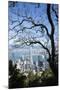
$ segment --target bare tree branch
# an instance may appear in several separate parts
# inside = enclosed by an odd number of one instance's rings
[[[53,4],[52,7],[52,11],[54,12],[57,19],[58,22],[58,12],[55,10]],[[57,8],[57,10],[58,10],[58,9]]]
[[[26,21],[33,23],[32,24],[32,26],[30,27],[23,27],[22,32],[23,30],[24,29],[31,29],[35,27],[39,27],[38,26],[42,29],[45,29],[46,32],[49,38],[50,38],[50,33],[49,35],[48,28],[43,24],[37,24],[33,21],[31,17],[27,18],[29,19],[24,19],[18,24],[14,26],[11,30],[15,29],[16,27],[21,25]],[[30,19],[31,19],[31,20],[30,21]],[[37,31],[38,31],[38,30],[37,29]],[[40,30],[39,29],[39,31],[40,31]]]
[[[29,41],[24,43],[27,43],[25,44],[30,43],[28,45],[34,44],[38,44],[37,43],[41,45],[48,53],[50,56],[50,52],[48,48],[43,45],[40,41]]]
[[[54,25],[51,15],[51,5],[49,4],[47,4],[47,14],[49,22],[51,26],[51,35],[55,34],[54,33],[55,28]]]

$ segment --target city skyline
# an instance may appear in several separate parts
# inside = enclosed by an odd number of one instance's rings
[[[53,86],[58,85],[58,50],[58,40],[59,42],[58,35],[58,12],[58,4],[40,3],[27,2],[23,2],[9,1],[8,4],[8,51],[9,69],[9,88],[16,88],[32,87],[49,86]]]

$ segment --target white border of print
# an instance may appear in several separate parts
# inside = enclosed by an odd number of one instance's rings
[[[0,0],[0,90],[8,90],[8,0]],[[59,4],[60,2],[60,0],[42,0],[44,1],[40,0],[9,0],[12,1],[20,1],[33,2],[47,3],[54,3]],[[56,90],[57,88],[59,90],[60,88],[60,84],[59,86],[47,87],[40,87],[36,88],[38,87],[34,88],[24,88],[25,90],[28,89],[32,90],[34,89],[37,90],[35,89],[41,90],[39,89],[46,90],[50,89],[48,90],[52,89]],[[60,39],[60,30],[59,32],[59,41]],[[59,42],[59,46],[60,46],[60,40]],[[60,23],[60,18],[59,17],[59,21]],[[60,28],[60,24],[59,25],[59,30]],[[59,47],[59,52],[60,52],[60,48]],[[59,58],[60,60],[60,56],[59,54]],[[59,12],[60,14],[60,9]],[[16,90],[15,88],[14,90]],[[60,62],[59,63],[60,65]],[[59,68],[60,70],[60,67]],[[60,80],[59,81],[60,83]]]

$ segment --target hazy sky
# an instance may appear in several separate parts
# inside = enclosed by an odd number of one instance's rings
[[[37,30],[40,30],[40,27],[36,27],[32,29],[25,29],[22,33],[21,29],[24,27],[28,27],[28,28],[32,26],[32,23],[27,21],[25,21],[22,25],[15,27],[17,25],[24,19],[22,18],[26,19],[26,17],[24,16],[32,17],[35,23],[40,23],[41,25],[41,23],[45,25],[48,29],[48,30],[50,34],[50,30],[51,28],[47,17],[46,10],[46,4],[39,4],[39,7],[37,3],[30,3],[20,2],[16,3],[16,4],[13,8],[11,2],[9,2],[8,15],[9,24],[8,28],[9,32],[9,39],[10,39],[9,42],[9,48],[12,48],[12,50],[14,46],[20,46],[20,45],[23,40],[28,40],[28,39],[32,40],[32,37],[36,39],[37,40],[39,40],[44,44],[45,41],[46,43],[49,38],[48,37],[46,34],[46,32],[45,32],[43,37],[41,37],[42,35],[43,34],[38,31],[37,33]],[[58,24],[57,26],[55,19],[57,18],[55,18],[53,13],[52,12],[51,10],[53,20],[55,25],[55,34],[54,35],[55,41],[57,44],[58,34]],[[19,40],[19,38],[21,42],[15,42],[17,40]],[[20,30],[18,34],[17,33],[18,30]],[[13,36],[15,38],[11,39]],[[17,36],[15,37],[14,36],[17,34]],[[49,40],[49,44],[50,44],[50,40]],[[35,45],[38,46],[38,45],[39,44]]]

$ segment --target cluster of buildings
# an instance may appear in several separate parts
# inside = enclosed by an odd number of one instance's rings
[[[19,60],[15,61],[14,60],[14,64],[18,65],[17,66],[17,70],[18,68],[22,74],[22,72],[28,73],[29,71],[33,71],[33,73],[44,71],[48,68],[48,63],[46,61],[42,61],[39,59],[39,55],[38,58],[38,60],[32,60],[32,61],[28,58],[24,58],[23,60],[22,56]]]
[[[22,72],[26,72],[33,71],[34,73],[44,71],[49,68],[47,67],[49,66],[47,60],[44,59],[46,59],[46,55],[45,54],[47,53],[42,50],[38,48],[36,49],[37,48],[32,48],[28,49],[24,48],[26,49],[20,49],[19,51],[20,55],[19,53],[20,57],[16,60],[13,60],[13,64],[16,64],[17,65],[17,69],[19,69],[21,73]]]

